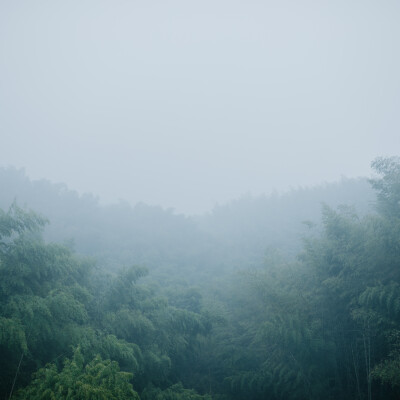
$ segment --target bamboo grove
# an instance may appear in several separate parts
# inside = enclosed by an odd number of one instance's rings
[[[78,254],[69,243],[61,244],[43,237],[50,222],[40,214],[21,207],[15,201],[8,210],[0,211],[0,399],[24,399],[249,400],[316,400],[320,399],[367,400],[390,400],[400,398],[400,162],[398,158],[380,158],[371,163],[376,176],[369,182],[376,196],[372,210],[360,214],[352,207],[344,205],[339,207],[322,206],[321,224],[307,223],[303,242],[296,256],[285,254],[285,247],[278,249],[269,246],[261,263],[254,258],[246,264],[247,253],[198,231],[195,225],[160,213],[161,217],[175,221],[183,250],[167,235],[165,257],[145,240],[147,235],[138,235],[134,250],[128,245],[129,251],[142,252],[142,262],[133,266],[120,261],[131,254],[120,249],[104,254],[105,246],[90,245],[91,256]],[[114,234],[92,229],[108,243],[122,242],[130,233],[123,229]],[[242,267],[235,270],[226,267],[236,262]],[[154,240],[166,240],[160,233]],[[101,264],[107,258],[108,266]]]

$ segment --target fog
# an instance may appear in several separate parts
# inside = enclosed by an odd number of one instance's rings
[[[398,48],[400,29],[398,22],[400,3],[396,1],[200,1],[5,1],[0,2],[0,165],[25,168],[28,177],[65,183],[79,192],[92,192],[106,203],[122,199],[175,208],[178,212],[199,213],[248,192],[256,194],[338,180],[342,177],[370,176],[370,161],[377,157],[399,153],[400,59]]]
[[[22,400],[59,399],[161,400],[241,400],[400,399],[400,108],[399,1],[349,1],[125,0],[4,0],[0,2],[0,399]]]

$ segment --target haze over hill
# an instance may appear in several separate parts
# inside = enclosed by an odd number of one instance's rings
[[[305,221],[318,227],[321,222],[320,214],[323,202],[333,208],[345,204],[353,207],[361,216],[373,210],[376,199],[366,179],[343,180],[339,182],[290,191],[281,195],[261,196],[245,196],[214,208],[210,213],[191,217],[176,213],[172,210],[140,203],[132,204],[125,202],[104,206],[92,195],[81,196],[61,183],[57,185],[45,180],[31,181],[21,169],[0,169],[0,208],[7,210],[14,201],[26,208],[33,209],[50,219],[45,231],[45,238],[49,241],[73,243],[73,247],[80,253],[96,257],[100,267],[114,271],[133,264],[144,265],[166,279],[166,274],[175,279],[184,271],[185,278],[197,284],[205,277],[210,278],[245,267],[262,264],[267,249],[278,249],[289,259],[294,258],[302,247],[302,236],[311,234]]]

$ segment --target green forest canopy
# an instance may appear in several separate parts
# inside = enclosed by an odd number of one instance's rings
[[[369,182],[376,195],[375,211],[368,208],[373,198],[360,180],[329,187],[330,198],[347,191],[360,212],[349,206],[323,206],[321,222],[299,228],[286,216],[279,225],[271,209],[294,212],[293,204],[314,204],[323,191],[297,191],[288,197],[242,200],[203,218],[192,219],[147,206],[101,208],[93,198],[81,198],[45,185],[54,206],[47,218],[59,220],[52,232],[45,217],[14,204],[0,214],[0,397],[22,399],[205,399],[209,400],[314,399],[398,399],[400,391],[400,159],[380,157],[371,164],[377,176]],[[77,255],[70,244],[57,244],[54,240],[61,237],[62,221],[69,221],[70,211],[72,223],[64,225],[68,236],[84,227],[84,256]],[[3,182],[21,179],[20,173],[2,171]],[[31,181],[22,179],[19,186],[31,194],[35,189]],[[117,235],[116,216],[125,222]],[[139,261],[133,257],[129,267],[127,262],[136,251],[140,254]],[[244,211],[247,200],[254,214]],[[80,250],[79,237],[75,238],[75,247]],[[268,240],[277,237],[287,238],[278,242]],[[230,236],[228,226],[237,227]],[[258,214],[262,223],[254,225]],[[305,236],[302,246],[297,236]],[[262,252],[269,247],[262,262]],[[61,203],[71,207],[58,208]]]

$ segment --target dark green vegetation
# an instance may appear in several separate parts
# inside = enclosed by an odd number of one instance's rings
[[[125,204],[103,207],[91,196],[80,197],[62,187],[43,182],[31,182],[19,170],[0,171],[1,203],[8,212],[0,211],[0,398],[35,399],[245,400],[311,399],[398,399],[400,395],[400,160],[394,159],[376,159],[372,166],[378,175],[371,181],[372,191],[364,180],[355,180],[263,198],[244,198],[214,211],[206,217],[187,218],[159,208],[140,205],[133,208]],[[43,217],[11,202],[15,196],[19,204],[27,203],[50,219],[51,224]]]

